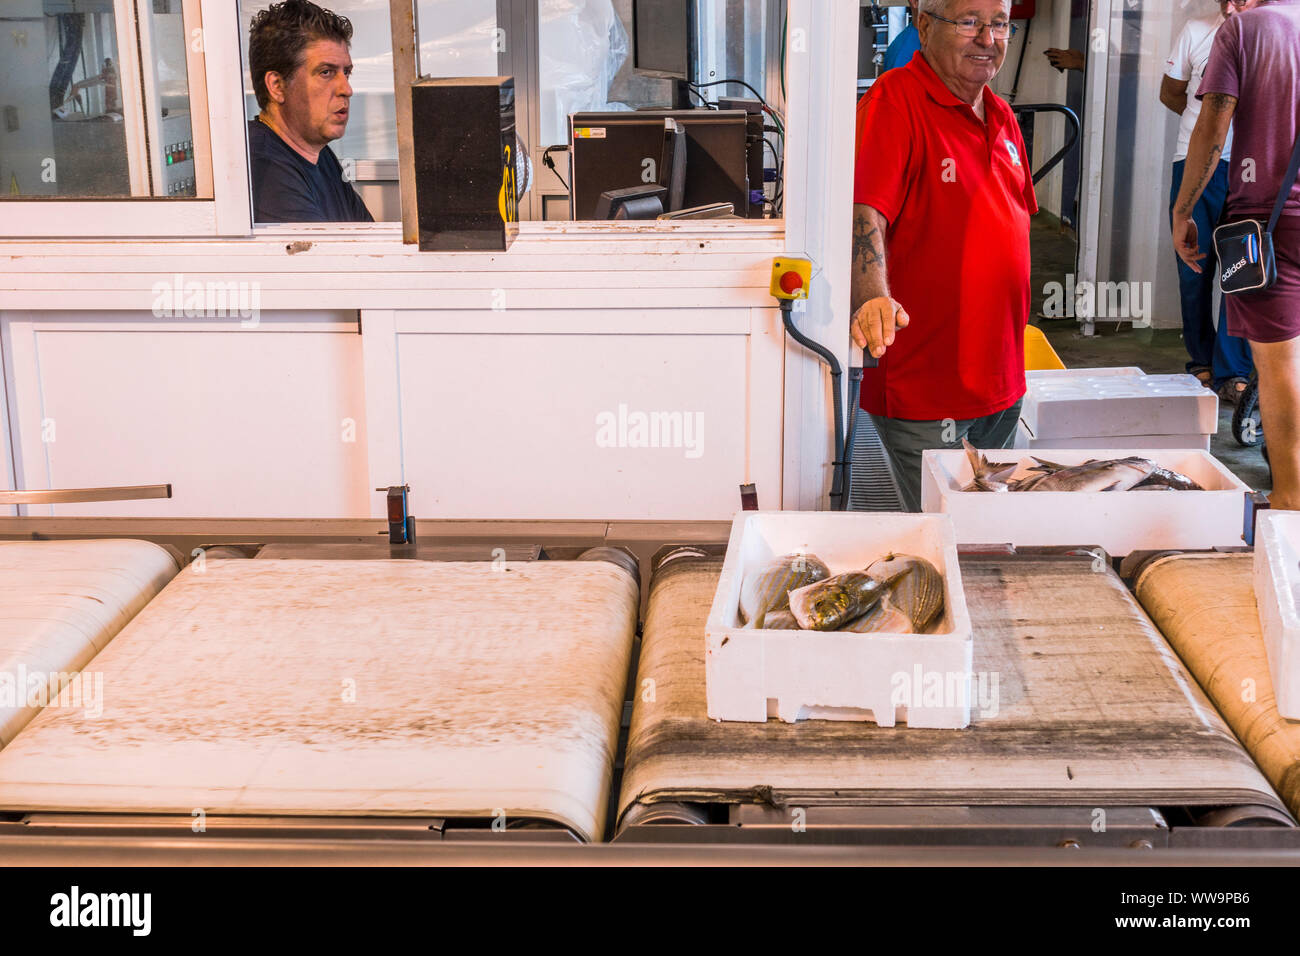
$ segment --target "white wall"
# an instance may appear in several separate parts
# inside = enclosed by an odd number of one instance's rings
[[[61,256],[8,248],[26,269],[5,274],[0,334],[17,487],[30,489],[173,483],[173,500],[56,506],[58,515],[197,517],[359,517],[383,515],[382,487],[409,482],[417,515],[449,518],[726,519],[739,509],[739,485],[756,481],[769,508],[781,505],[785,443],[798,448],[807,428],[816,454],[825,455],[825,375],[814,369],[822,407],[784,425],[786,341],[768,286],[771,259],[782,251],[779,225],[701,223],[692,234],[665,226],[624,228],[618,240],[568,237],[564,226],[544,227],[546,239],[521,237],[508,254],[422,254],[413,248],[335,238],[292,244],[281,238],[206,244],[78,244]],[[244,328],[240,318],[155,317],[157,284],[170,284],[179,272],[184,285],[237,281],[256,291],[261,313],[256,327]],[[654,445],[635,435],[637,415],[679,417],[683,430]],[[790,468],[809,472],[806,494],[824,499],[824,459],[794,456]],[[614,432],[601,432],[601,415],[613,416]]]

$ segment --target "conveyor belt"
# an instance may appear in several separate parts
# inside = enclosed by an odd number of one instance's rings
[[[1300,815],[1300,722],[1288,721],[1277,713],[1266,652],[1260,627],[1252,576],[1253,554],[1191,554],[1157,559],[1143,570],[1135,585],[1138,598],[1295,815]]]
[[[67,677],[82,669],[179,570],[175,561],[165,549],[146,541],[118,540],[0,542],[0,748],[7,746],[50,698],[50,692],[68,686],[63,705],[77,704],[77,714],[92,714],[99,705],[92,677],[89,683]]]
[[[507,564],[326,560],[233,560],[188,567],[94,661],[106,685],[103,716],[93,722],[53,709],[39,715],[0,757],[0,810],[171,815],[188,822],[197,808],[209,816],[430,816],[498,820],[509,827],[528,819],[559,823],[588,841],[602,836],[639,596],[637,583],[625,569],[600,561]]]
[[[633,805],[672,801],[688,803],[766,803],[777,806],[1187,806],[1258,805],[1286,814],[1270,786],[1114,573],[1083,556],[962,558],[962,573],[974,628],[974,671],[999,676],[997,715],[984,714],[977,699],[967,730],[942,731],[846,722],[717,723],[706,718],[703,628],[722,563],[715,559],[681,558],[661,566],[652,585],[637,684],[654,688],[653,701],[638,695],[632,718],[619,811],[622,820]]]

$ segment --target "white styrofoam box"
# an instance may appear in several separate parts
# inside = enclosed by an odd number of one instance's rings
[[[1200,550],[1223,546],[1241,546],[1246,491],[1252,490],[1207,452],[1199,449],[1056,449],[1042,456],[1062,465],[1080,464],[1088,460],[1139,456],[1185,475],[1205,488],[1201,491],[1067,492],[1036,491],[1003,493],[961,490],[973,481],[973,470],[964,450],[923,451],[922,476],[922,512],[945,513],[952,515],[957,541],[962,544],[1011,544],[1019,546],[1099,545],[1114,557],[1137,551],[1172,549]],[[992,462],[1020,461],[1017,478],[1035,464],[1026,451],[988,450],[982,453]]]
[[[1146,448],[1186,449],[1193,448],[1209,452],[1211,448],[1211,435],[1205,434],[1123,436],[1090,436],[1062,438],[1035,438],[1022,421],[1017,436],[1015,448],[1025,450],[1067,448],[1088,448],[1092,449],[1141,447]]]
[[[1260,620],[1278,712],[1285,718],[1300,721],[1300,556],[1300,513],[1265,511],[1258,514],[1256,546],[1254,557],[1254,586]]]
[[[735,518],[718,587],[705,630],[707,710],[711,719],[762,722],[773,716],[787,722],[808,719],[873,721],[881,727],[891,727],[901,720],[911,727],[960,728],[969,725],[972,631],[958,564],[952,522],[947,516],[832,512],[758,512],[741,512]],[[776,557],[794,552],[818,556],[834,574],[861,569],[892,551],[916,555],[934,563],[945,579],[945,608],[935,633],[916,635],[743,629],[738,610],[744,576]]]
[[[1081,369],[1026,372],[1027,392],[1020,416],[1034,439],[1156,435],[1213,435],[1218,429],[1218,397],[1190,374],[1146,375],[1139,369]],[[1142,443],[1131,439],[1127,447],[1140,447]]]
[[[1147,374],[1139,367],[1096,367],[1090,368],[1055,369],[1031,370],[1026,372],[1027,382],[1055,379],[1070,379],[1082,377],[1118,376],[1143,377]]]

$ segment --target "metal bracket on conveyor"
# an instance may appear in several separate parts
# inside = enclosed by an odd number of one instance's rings
[[[387,493],[387,518],[389,529],[389,544],[395,551],[399,550],[403,552],[414,551],[416,540],[415,517],[409,513],[409,485],[375,489]]]
[[[755,511],[759,510],[757,491],[754,483],[740,485],[741,502],[743,511]]]
[[[1249,491],[1244,493],[1245,499],[1243,533],[1243,539],[1248,546],[1253,547],[1255,543],[1256,526],[1258,513],[1271,507],[1268,498],[1260,492]]]
[[[65,503],[84,503],[152,499],[171,499],[173,486],[169,483],[160,485],[101,487],[77,489],[63,489],[0,491],[0,506],[21,505],[49,505]]]

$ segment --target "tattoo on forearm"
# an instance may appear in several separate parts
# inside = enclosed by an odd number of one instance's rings
[[[879,228],[866,222],[857,222],[854,228],[854,262],[859,263],[862,273],[867,273],[871,267],[884,261],[884,252],[877,247],[880,240]]]
[[[1212,178],[1221,159],[1227,130],[1238,101],[1237,97],[1221,93],[1207,93],[1202,99],[1203,111],[1192,136],[1188,158],[1189,163],[1199,148],[1199,143],[1206,139],[1221,138],[1219,142],[1210,142],[1208,158],[1193,180],[1185,179],[1174,213],[1182,217],[1189,217],[1195,204]]]
[[[1208,108],[1213,112],[1221,112],[1234,107],[1237,102],[1237,98],[1227,94],[1219,93],[1208,93],[1203,98],[1203,105]]]
[[[1217,143],[1211,145],[1210,155],[1203,167],[1190,195],[1193,201],[1184,201],[1178,203],[1175,210],[1178,215],[1189,218],[1198,199],[1213,177],[1221,158],[1223,145]],[[1185,183],[1181,195],[1188,195]]]

